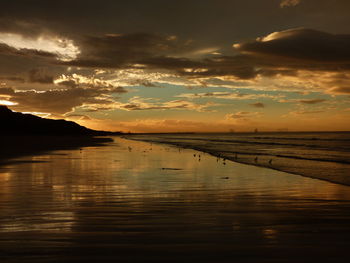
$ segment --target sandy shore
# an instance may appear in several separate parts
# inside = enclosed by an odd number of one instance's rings
[[[110,138],[99,137],[85,136],[14,136],[0,135],[0,164],[9,161],[9,159],[22,156],[28,156],[33,155],[40,154],[44,152],[55,150],[72,149],[82,147],[103,145],[104,143],[114,141]]]

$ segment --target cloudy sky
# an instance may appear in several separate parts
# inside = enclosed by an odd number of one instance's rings
[[[132,0],[126,1],[112,0],[28,1],[2,0],[0,11],[0,102],[15,111],[27,112],[50,118],[65,118],[95,129],[138,132],[157,132],[208,131],[213,132],[265,130],[350,130],[350,0],[344,0]]]

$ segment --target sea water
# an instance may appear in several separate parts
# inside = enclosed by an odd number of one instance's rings
[[[159,144],[126,140],[116,137],[114,142],[102,147],[88,147],[74,150],[56,151],[30,157],[22,157],[0,167],[0,262],[300,262],[345,262],[350,244],[350,187],[254,166],[246,165],[217,158],[203,152]]]
[[[297,133],[287,132],[282,133],[232,133],[210,134],[169,134],[139,135],[131,136],[131,138],[149,141],[168,143],[184,147],[197,149],[209,152],[217,156],[221,156],[238,162],[247,163],[311,177],[326,180],[343,184],[350,185],[350,132],[301,132]]]

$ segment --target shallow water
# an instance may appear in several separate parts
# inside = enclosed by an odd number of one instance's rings
[[[350,186],[350,132],[286,132],[274,133],[270,133],[250,133],[192,134],[165,134],[143,135],[135,135],[129,136],[129,138],[143,141],[168,143],[174,145],[195,149],[212,153],[214,155],[221,156],[241,163],[245,163],[274,169],[286,172],[325,180]]]
[[[152,144],[115,138],[115,142],[103,147],[89,147],[78,150],[57,151],[33,157],[19,158],[12,163],[0,168],[0,262],[108,262],[112,261],[127,262],[312,262],[344,262],[350,242],[350,187],[257,167],[221,160],[204,153],[156,144]]]

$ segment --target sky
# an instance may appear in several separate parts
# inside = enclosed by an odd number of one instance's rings
[[[71,120],[93,129],[129,132],[243,132],[257,130],[262,131],[350,131],[350,0],[146,0],[103,0],[95,1],[85,0],[35,1],[1,0],[0,8],[0,103],[15,111],[25,112],[48,118]]]

